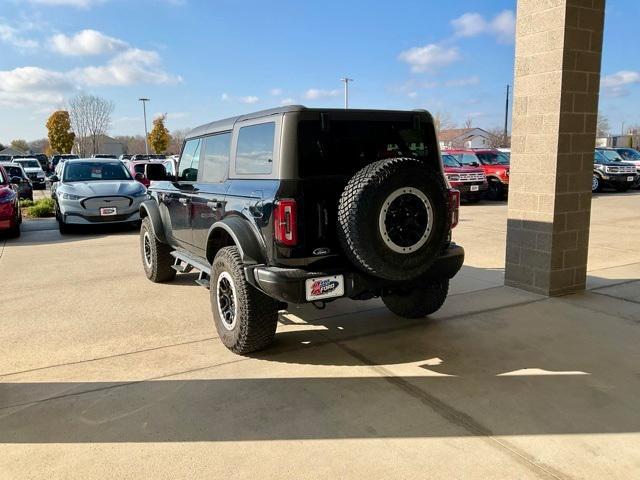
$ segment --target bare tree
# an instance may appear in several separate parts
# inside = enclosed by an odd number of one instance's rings
[[[180,154],[183,142],[186,136],[191,129],[189,127],[184,129],[176,129],[171,132],[171,140],[168,148],[168,152],[174,154]]]
[[[446,130],[451,129],[457,127],[451,116],[448,112],[444,112],[438,111],[433,116],[434,121],[434,125],[436,132],[440,132],[442,130]]]
[[[503,128],[499,127],[496,127],[486,130],[490,135],[489,140],[489,148],[509,148],[510,146],[511,138],[509,134],[505,139]]]
[[[73,128],[76,135],[76,148],[78,155],[83,156],[99,153],[100,143],[101,136],[106,135],[111,123],[111,116],[114,110],[114,106],[113,102],[94,95],[80,94],[69,101],[69,111]]]
[[[472,128],[473,119],[469,115],[465,121],[464,124],[464,128]]]
[[[596,135],[598,137],[607,137],[610,132],[610,127],[608,117],[601,112],[598,112],[597,120]]]

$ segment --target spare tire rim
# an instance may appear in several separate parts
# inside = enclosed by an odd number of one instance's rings
[[[228,330],[233,330],[236,325],[237,311],[236,294],[235,285],[231,276],[228,272],[224,271],[218,276],[217,283],[217,304],[218,310],[223,326]]]
[[[421,248],[428,240],[433,228],[433,208],[431,202],[423,192],[413,187],[402,187],[391,193],[384,201],[379,214],[379,230],[384,243],[394,252],[402,254],[409,254]]]

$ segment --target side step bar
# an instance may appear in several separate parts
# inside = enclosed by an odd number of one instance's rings
[[[199,258],[187,252],[174,250],[170,254],[176,259],[172,266],[178,273],[188,273],[195,269],[200,271],[200,273],[196,283],[206,288],[209,288],[210,282],[211,266],[204,262]]]

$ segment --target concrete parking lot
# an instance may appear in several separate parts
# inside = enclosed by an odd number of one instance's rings
[[[551,299],[502,286],[506,227],[506,203],[487,203],[462,207],[462,220],[453,237],[467,249],[467,260],[442,311],[423,321],[399,320],[378,302],[338,301],[321,311],[306,306],[282,312],[275,344],[270,350],[245,358],[231,354],[216,338],[206,290],[194,284],[194,274],[179,276],[174,283],[159,285],[146,280],[139,260],[137,231],[110,229],[60,237],[53,220],[26,221],[20,240],[0,240],[0,290],[3,296],[0,321],[0,478],[392,478],[637,478],[640,473],[640,224],[640,192],[596,195],[593,202],[588,291],[583,294]]]

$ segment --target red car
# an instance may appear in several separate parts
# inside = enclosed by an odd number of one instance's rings
[[[488,183],[483,168],[460,164],[453,155],[445,154],[442,157],[444,171],[451,187],[459,191],[462,200],[477,202],[484,197],[488,188]]]
[[[167,172],[162,160],[141,160],[139,161],[130,161],[126,163],[132,175],[138,181],[148,188],[152,180],[167,180]]]
[[[20,234],[20,224],[22,221],[22,217],[19,204],[19,197],[17,189],[17,185],[10,180],[4,168],[0,165],[0,232],[5,232],[11,237],[18,237]],[[16,183],[19,177],[14,177]]]
[[[510,160],[508,155],[497,150],[489,149],[456,149],[454,150],[447,150],[446,153],[453,155],[458,162],[464,165],[477,166],[482,166],[488,182],[487,198],[494,200],[502,200],[508,193],[509,180]]]

